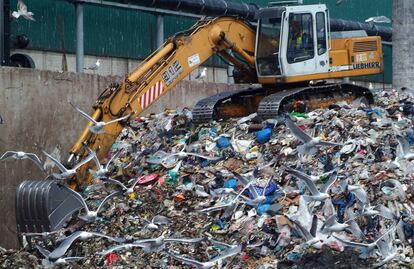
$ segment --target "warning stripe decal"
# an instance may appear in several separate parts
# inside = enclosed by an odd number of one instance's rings
[[[164,87],[162,82],[160,81],[159,81],[154,85],[141,96],[140,99],[141,108],[144,109],[149,106],[152,102],[162,94]]]

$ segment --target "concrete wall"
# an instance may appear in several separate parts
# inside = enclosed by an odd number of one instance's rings
[[[100,57],[85,55],[85,67],[89,67],[94,65],[99,58],[101,61],[101,65],[99,69],[95,71],[89,70],[85,70],[85,73],[92,74],[96,74],[106,76],[111,75],[122,76],[134,70],[139,65],[140,61],[133,59],[110,57]],[[63,54],[49,51],[27,50],[13,50],[11,54],[18,53],[29,55],[33,60],[37,70],[62,71],[62,64]],[[223,68],[209,67],[207,70],[207,77],[205,78],[205,82],[220,83],[227,83],[228,76],[227,75],[227,69]],[[67,54],[66,57],[68,72],[76,72],[76,58],[74,54]],[[203,67],[200,67],[186,77],[186,80],[194,81],[195,78]]]
[[[51,153],[56,147],[61,148],[61,159],[64,160],[68,157],[66,153],[86,124],[85,120],[69,105],[70,101],[86,111],[91,111],[91,106],[99,94],[106,86],[121,78],[117,77],[106,77],[89,74],[64,73],[26,69],[10,68],[0,68],[0,114],[3,118],[5,123],[0,126],[0,154],[8,150],[19,150],[38,154],[40,158],[44,159],[41,149]],[[14,205],[16,186],[25,179],[41,179],[45,177],[31,161],[27,160],[20,161],[12,160],[0,161],[1,182],[0,187],[0,246],[8,248],[17,247]],[[199,83],[195,82],[184,81],[177,86],[175,90],[166,94],[146,112],[162,111],[165,107],[171,108],[187,106],[193,106],[200,98],[212,95],[220,91],[235,88],[224,84]]]

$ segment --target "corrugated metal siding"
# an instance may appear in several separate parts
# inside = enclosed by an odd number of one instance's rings
[[[156,19],[154,15],[148,13],[103,7],[91,6],[85,6],[84,10],[85,16],[84,20],[85,26],[85,53],[91,55],[121,57],[143,59],[156,48]],[[75,53],[75,13],[74,6],[66,1],[46,0],[24,0],[30,10],[35,13],[36,22],[32,22],[21,19],[12,23],[12,31],[14,35],[25,33],[30,39],[29,48],[54,51],[61,51],[61,33],[59,25],[63,23],[65,51]],[[341,5],[336,5],[337,0],[304,0],[304,4],[326,3],[330,11],[331,17],[362,21],[371,16],[384,15],[390,18],[392,13],[391,0],[343,0]],[[194,19],[171,16],[165,16],[165,36],[169,37],[176,33],[187,29],[195,23]],[[391,48],[384,47],[385,60],[386,80],[391,82]],[[207,64],[212,65],[223,65],[222,61],[214,57]],[[268,1],[264,0],[251,1],[260,6],[267,6]],[[17,0],[12,0],[12,7],[16,6]],[[382,75],[376,79],[381,82]],[[231,0],[235,2],[244,2],[240,0]]]

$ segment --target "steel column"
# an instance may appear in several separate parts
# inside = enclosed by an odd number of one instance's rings
[[[84,23],[83,16],[84,18],[83,8],[83,4],[81,3],[75,3],[76,17],[76,70],[78,73],[82,73],[84,68]]]
[[[162,46],[164,42],[164,16],[160,14],[157,14],[157,46],[158,48]]]
[[[4,58],[4,44],[5,40],[4,35],[4,1],[2,0],[0,0],[0,64],[2,67],[5,63]]]

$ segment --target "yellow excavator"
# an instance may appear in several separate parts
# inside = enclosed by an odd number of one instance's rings
[[[174,86],[214,55],[219,55],[235,67],[234,74],[235,83],[256,83],[262,86],[245,90],[225,92],[200,100],[193,109],[193,119],[196,124],[214,119],[244,116],[256,112],[264,118],[272,118],[283,112],[299,109],[309,110],[319,107],[326,107],[338,101],[351,101],[357,99],[368,104],[373,102],[373,96],[368,89],[351,84],[337,83],[329,83],[325,80],[330,79],[379,74],[383,71],[383,58],[381,40],[380,36],[368,36],[362,31],[330,32],[329,13],[325,4],[317,5],[277,6],[260,9],[256,15],[258,24],[254,26],[240,18],[228,16],[200,20],[190,29],[171,37],[118,85],[112,85],[101,94],[93,107],[94,111],[91,116],[94,120],[107,122],[129,114],[134,117],[140,114],[161,96],[174,88]],[[69,216],[79,208],[78,203],[52,180],[37,181],[29,180],[24,182],[18,187],[16,202],[16,217],[19,232],[24,233],[52,231],[62,227]],[[94,134],[86,127],[70,151],[69,163],[75,164],[88,154],[84,145],[98,152],[99,158],[103,159],[127,122],[126,120],[105,126],[105,133]],[[72,182],[78,185],[89,183],[88,166],[84,165]]]

